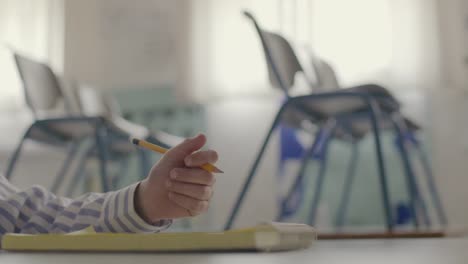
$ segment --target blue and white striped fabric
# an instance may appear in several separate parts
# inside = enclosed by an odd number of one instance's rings
[[[97,232],[158,232],[167,228],[172,220],[163,220],[152,225],[145,222],[136,212],[134,206],[134,194],[138,183],[117,191],[106,193],[89,193],[75,199],[70,199],[56,196],[42,187],[34,186],[25,190],[19,190],[8,182],[4,176],[0,175],[0,237],[6,233],[26,233],[30,234],[43,233],[65,233],[80,230],[92,225]]]

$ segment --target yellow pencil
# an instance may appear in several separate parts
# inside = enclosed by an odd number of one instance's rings
[[[131,141],[133,144],[144,148],[152,150],[159,153],[164,154],[169,150],[167,149],[162,147],[151,143],[147,141],[139,139],[133,138]],[[201,168],[202,168],[207,171],[213,173],[224,173],[223,171],[213,165],[208,163],[201,166]]]

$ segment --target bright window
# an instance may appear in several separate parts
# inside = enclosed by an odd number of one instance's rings
[[[63,25],[61,20],[62,16],[62,0],[0,0],[0,77],[0,109],[16,109],[21,106],[22,98],[22,89],[12,56],[12,50],[17,51],[29,56],[42,60],[47,61],[60,70],[61,62],[61,55],[63,39],[61,32]]]

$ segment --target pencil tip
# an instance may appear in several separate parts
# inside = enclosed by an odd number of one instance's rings
[[[221,174],[225,172],[217,168],[215,170],[216,173],[221,173]]]
[[[135,138],[132,138],[131,140],[132,144],[137,145],[138,145],[140,140]]]

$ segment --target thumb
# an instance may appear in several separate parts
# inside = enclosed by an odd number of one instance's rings
[[[167,155],[175,158],[175,157],[183,159],[188,155],[202,148],[205,144],[207,140],[205,135],[204,134],[200,134],[196,136],[191,138],[185,139],[183,142],[172,148],[170,150],[167,154]]]

